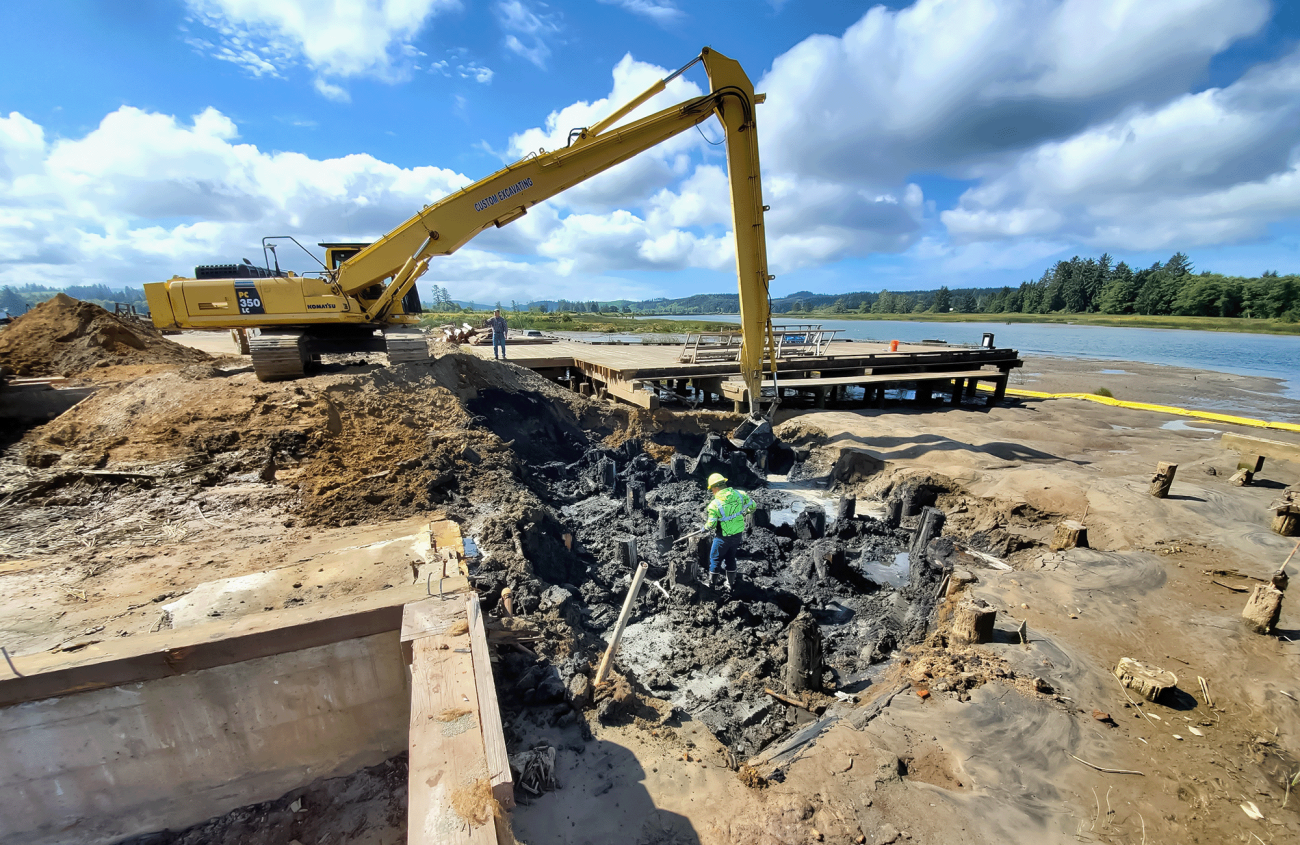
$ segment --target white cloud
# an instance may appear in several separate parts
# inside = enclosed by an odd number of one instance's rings
[[[505,47],[544,70],[551,51],[549,41],[559,33],[560,28],[555,15],[536,10],[521,0],[504,0],[495,4],[494,11],[501,27],[506,32]]]
[[[1300,212],[1300,57],[1298,50],[1276,63],[1255,69],[1228,87],[1179,96],[1157,108],[1141,109],[1090,127],[1063,140],[1046,142],[1016,158],[1009,167],[989,168],[979,186],[964,193],[957,207],[941,215],[951,234],[964,240],[1011,239],[1027,234],[1068,235],[1086,243],[1140,250],[1222,243],[1262,235],[1270,224]]]
[[[351,99],[349,93],[342,87],[328,82],[322,78],[318,78],[314,80],[314,88],[323,96],[336,102],[350,102]]]
[[[423,54],[410,43],[430,19],[440,13],[461,8],[458,0],[239,0],[186,0],[193,14],[193,21],[210,30],[218,43],[192,36],[187,42],[217,59],[234,63],[255,76],[281,76],[287,68],[300,62],[321,76],[348,78],[366,75],[390,81],[402,78],[413,61]]]
[[[631,13],[648,19],[662,26],[678,22],[685,19],[686,15],[678,8],[673,0],[600,0],[600,2],[609,5],[616,5]]]
[[[189,273],[194,265],[235,261],[246,257],[257,263],[261,236],[290,233],[309,246],[320,240],[374,239],[408,218],[414,210],[463,188],[471,180],[456,172],[434,167],[402,168],[363,154],[318,160],[293,152],[267,152],[240,141],[237,125],[222,113],[210,108],[188,120],[123,106],[83,137],[48,142],[43,128],[18,112],[0,120],[0,285],[35,283],[137,285]],[[545,204],[511,226],[485,234],[474,246],[435,261],[424,284],[445,284],[456,298],[492,301],[550,296],[587,299],[596,288],[606,296],[644,298],[657,293],[645,284],[610,274],[618,269],[595,255],[573,262],[565,253],[566,241],[584,220],[563,221]],[[628,265],[678,267],[690,263],[682,254],[692,248],[708,253],[712,244],[650,244],[647,257],[638,257],[645,227],[628,226],[643,235],[621,244],[615,231],[609,252],[629,252]],[[294,249],[280,249],[282,267],[309,270],[312,263]]]

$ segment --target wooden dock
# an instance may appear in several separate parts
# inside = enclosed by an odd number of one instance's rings
[[[830,342],[824,355],[782,358],[777,363],[777,379],[774,383],[765,364],[763,390],[811,395],[819,408],[844,394],[846,387],[863,387],[866,401],[881,407],[887,390],[914,384],[918,400],[927,401],[936,393],[947,394],[954,405],[974,394],[980,383],[992,384],[991,403],[1003,400],[1010,371],[1021,366],[1017,350],[931,344],[902,344],[893,352],[887,344],[851,341]],[[682,362],[680,345],[602,344],[560,340],[550,343],[508,344],[509,360],[585,394],[607,395],[644,408],[657,409],[665,399],[676,397],[695,405],[731,400],[738,411],[747,405],[747,390],[739,376],[737,361]],[[468,350],[484,358],[491,358],[490,346],[464,346]]]

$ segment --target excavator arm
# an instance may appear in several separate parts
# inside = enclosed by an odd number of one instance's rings
[[[504,226],[524,215],[530,206],[556,195],[717,115],[725,129],[742,331],[741,371],[748,389],[751,413],[756,413],[765,343],[775,368],[768,294],[768,272],[755,112],[755,104],[761,101],[739,63],[705,47],[699,57],[592,127],[574,131],[566,148],[529,156],[429,206],[340,265],[334,281],[345,294],[354,295],[392,277],[383,297],[372,307],[381,314],[382,304],[397,300],[423,272],[430,257],[451,254],[487,228]],[[614,129],[608,128],[654,95],[696,61],[704,63],[711,92]]]

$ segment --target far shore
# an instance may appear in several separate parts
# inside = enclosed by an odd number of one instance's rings
[[[1170,329],[1288,335],[1300,335],[1300,323],[1290,323],[1279,320],[1261,319],[1151,315],[983,313],[931,313],[883,314],[852,312],[815,311],[773,313],[773,320],[807,321],[816,319],[829,320],[930,322],[955,323],[996,323],[1000,324],[1027,323],[1088,325],[1095,326]],[[711,315],[663,315],[683,317],[706,322]],[[627,315],[649,320],[659,315]]]

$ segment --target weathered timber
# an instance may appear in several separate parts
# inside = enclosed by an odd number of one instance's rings
[[[71,652],[45,652],[13,657],[21,677],[0,678],[0,707],[72,693],[156,679],[334,643],[400,629],[404,604],[428,596],[424,583],[343,598],[321,600],[304,606],[248,615],[234,619],[109,640]],[[447,595],[466,588],[466,580],[458,577],[442,585]]]
[[[926,506],[922,511],[920,520],[914,532],[909,551],[914,565],[925,561],[926,550],[931,540],[940,535],[947,516],[937,508]]]
[[[951,628],[950,639],[957,644],[972,644],[987,643],[992,641],[997,611],[983,600],[973,599],[960,603],[954,614]]]
[[[1300,444],[1256,437],[1248,435],[1232,433],[1224,433],[1221,437],[1221,443],[1224,448],[1231,449],[1248,456],[1261,458],[1266,457],[1300,464]],[[1262,464],[1253,470],[1257,472],[1262,470]]]
[[[646,508],[646,492],[644,483],[633,481],[629,481],[627,485],[627,510],[629,515],[644,512]]]
[[[689,475],[690,456],[678,453],[674,453],[670,460],[670,468],[673,478],[677,480],[685,480]]]
[[[408,666],[413,660],[412,642],[417,639],[437,634],[445,634],[455,620],[463,618],[464,607],[460,594],[447,594],[413,601],[404,606],[401,618],[401,628],[400,639],[403,655]]]
[[[503,809],[510,810],[515,804],[512,773],[510,768],[490,656],[484,620],[477,593],[472,593],[466,601],[466,613],[468,621],[471,653],[478,703],[479,719],[485,750],[485,759],[491,792]]]
[[[465,819],[451,807],[456,793],[488,778],[472,656],[465,648],[468,636],[431,635],[413,640],[408,789],[408,843],[473,843],[477,845],[494,845],[497,841],[494,807],[486,807],[473,819]]]
[[[1114,670],[1115,675],[1125,687],[1132,689],[1148,701],[1156,701],[1168,690],[1177,686],[1177,678],[1172,672],[1128,658],[1121,658]]]
[[[1073,548],[1089,548],[1086,526],[1081,521],[1067,519],[1057,524],[1050,546],[1050,551],[1056,551]]]
[[[1300,536],[1300,513],[1284,510],[1278,510],[1275,514],[1271,524],[1272,530],[1284,537]]]
[[[1270,584],[1260,584],[1255,586],[1242,612],[1242,617],[1247,628],[1257,634],[1269,634],[1276,625],[1280,614],[1283,592]]]
[[[1155,473],[1151,479],[1149,493],[1156,498],[1167,498],[1179,465],[1167,462],[1160,462]]]
[[[815,690],[820,688],[823,663],[821,637],[820,630],[816,622],[807,611],[803,609],[790,625],[785,676],[786,689],[792,693],[810,689]]]
[[[885,503],[885,524],[892,529],[900,527],[903,507],[903,502],[897,499],[892,499]]]
[[[620,562],[629,570],[636,566],[639,560],[637,538],[634,537],[618,541],[618,546],[620,558]]]

